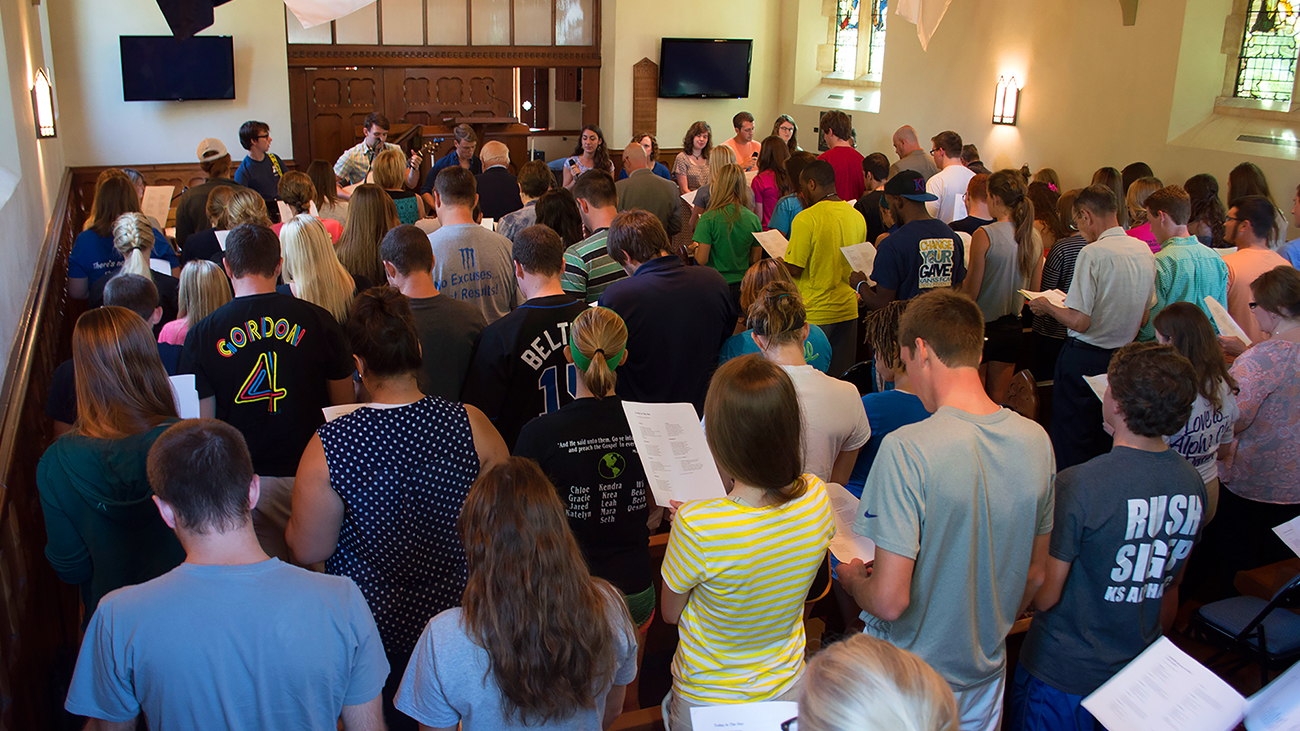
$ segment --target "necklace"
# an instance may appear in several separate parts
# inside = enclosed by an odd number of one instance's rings
[[[1300,322],[1291,322],[1289,327],[1279,330],[1275,327],[1273,331],[1270,334],[1274,337],[1300,328]]]

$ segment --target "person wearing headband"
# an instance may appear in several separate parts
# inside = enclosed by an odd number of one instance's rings
[[[802,298],[793,283],[775,280],[764,289],[749,307],[747,323],[752,330],[752,338],[764,358],[780,366],[793,382],[804,421],[803,444],[803,472],[813,474],[825,481],[843,485],[849,480],[860,449],[871,437],[871,428],[856,388],[847,382],[831,377],[805,362],[805,346],[810,330]]]
[[[567,346],[562,350],[577,394],[574,401],[528,422],[520,432],[513,454],[536,460],[566,504],[569,523],[593,575],[608,581],[623,593],[634,625],[638,628],[638,661],[656,604],[653,567],[648,548],[649,497],[645,474],[619,397],[615,395],[616,370],[628,360],[626,324],[618,314],[603,307],[591,307],[580,313],[569,328]],[[627,708],[639,708],[636,681],[627,690]]]

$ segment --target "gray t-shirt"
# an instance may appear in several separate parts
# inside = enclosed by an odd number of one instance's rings
[[[607,615],[614,632],[616,667],[612,678],[606,681],[595,697],[595,708],[581,709],[568,718],[543,725],[523,725],[516,714],[506,718],[501,693],[492,674],[492,664],[487,652],[465,632],[461,607],[443,611],[429,621],[413,652],[394,702],[397,709],[426,726],[437,728],[453,727],[460,723],[462,731],[601,731],[605,700],[612,687],[628,685],[637,674],[636,637],[621,596],[610,587],[607,594]]]
[[[479,225],[470,223],[441,226],[428,236],[435,259],[433,273],[435,283],[441,293],[478,306],[488,325],[508,313],[520,302],[517,284],[514,274],[510,240]]]
[[[143,713],[152,731],[207,729],[333,729],[344,705],[362,705],[380,694],[390,669],[373,618],[363,596],[351,578],[314,573],[272,559],[251,565],[198,565],[186,563],[153,580],[109,593],[101,602],[88,627],[64,708],[71,713],[123,723]]]
[[[1173,449],[1155,453],[1118,446],[1108,453],[1063,471],[1058,476],[1054,528],[1049,555],[1072,565],[1059,601],[1052,609],[1035,615],[1019,658],[1032,675],[1061,692],[1089,695],[1161,636],[1160,614],[1162,593],[1173,580],[1201,533],[1206,492],[1198,471]]]
[[[437,396],[449,401],[458,401],[472,358],[474,348],[481,333],[486,328],[486,321],[482,313],[474,304],[440,294],[434,297],[410,299],[410,303],[422,351],[422,369],[418,381],[420,389],[425,394]]]
[[[1007,315],[1019,315],[1024,304],[1024,297],[1018,290],[1028,287],[1029,277],[1021,275],[1019,264],[1019,249],[1013,223],[1004,221],[982,227],[989,240],[989,247],[985,253],[981,287],[976,300],[987,324]],[[1035,252],[1033,261],[1037,262],[1041,254],[1041,243],[1039,235],[1036,231],[1031,235]]]
[[[1005,666],[1005,642],[1025,591],[1034,538],[1052,532],[1054,459],[1049,437],[1039,425],[1005,408],[988,415],[974,415],[945,405],[923,422],[901,427],[884,438],[863,490],[854,531],[873,540],[879,548],[915,561],[908,608],[892,623],[864,613],[866,632],[921,656],[957,691],[995,679]]]

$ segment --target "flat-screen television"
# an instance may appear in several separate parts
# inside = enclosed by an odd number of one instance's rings
[[[660,98],[743,98],[748,96],[752,50],[752,39],[713,39],[663,38],[661,42],[659,92]]]
[[[170,36],[120,36],[120,43],[124,101],[210,100],[235,98],[233,44],[231,36],[194,36],[182,41]]]

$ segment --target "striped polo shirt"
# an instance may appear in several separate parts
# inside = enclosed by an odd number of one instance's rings
[[[587,238],[568,247],[564,255],[565,264],[561,284],[563,291],[580,300],[590,303],[598,301],[601,294],[609,284],[627,277],[626,271],[607,253],[606,244],[608,229],[603,227]]]
[[[680,508],[673,525],[662,571],[665,586],[677,593],[691,593],[679,623],[680,642],[672,664],[673,690],[692,702],[709,704],[764,701],[786,691],[801,674],[806,642],[802,617],[803,603],[835,530],[825,482],[810,473],[802,476],[808,487],[803,495],[783,505],[755,508],[727,498],[690,502]]]

